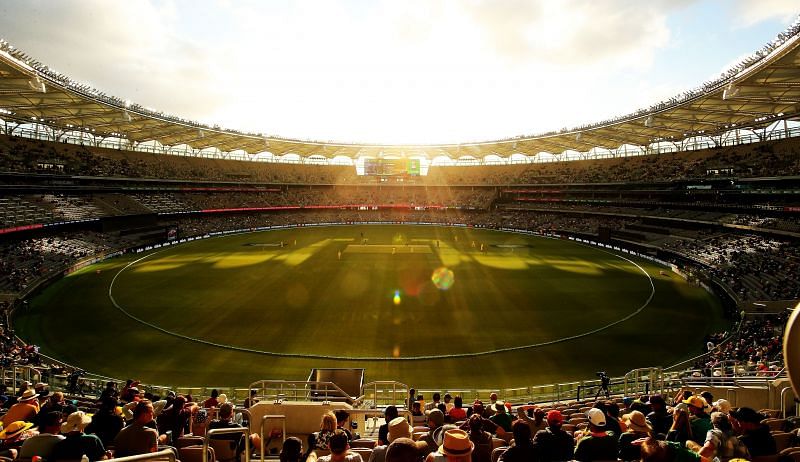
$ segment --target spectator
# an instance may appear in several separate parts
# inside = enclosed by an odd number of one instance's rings
[[[284,441],[279,456],[279,462],[303,462],[306,460],[306,456],[303,452],[302,443],[300,439],[296,437],[287,437]]]
[[[466,419],[466,411],[463,407],[463,402],[461,396],[456,396],[454,400],[454,406],[449,410],[448,415],[450,422],[455,423]]]
[[[688,413],[685,405],[681,405],[685,407],[678,406],[673,411],[673,419],[671,427],[667,433],[666,440],[679,443],[683,446],[688,440],[692,440],[692,431]]]
[[[384,412],[384,417],[385,423],[379,427],[378,436],[378,445],[388,445],[388,423],[399,416],[399,413],[396,407],[392,405],[389,406],[387,406]]]
[[[336,430],[329,440],[329,445],[330,455],[323,456],[319,458],[319,462],[363,462],[360,454],[349,451],[349,445],[346,434],[340,430]]]
[[[212,389],[211,393],[209,398],[202,403],[202,407],[207,409],[219,407],[219,401],[218,399],[219,393],[217,389]]]
[[[19,421],[29,422],[33,423],[36,416],[39,410],[38,402],[36,399],[38,396],[33,389],[28,388],[17,398],[17,403],[11,406],[1,420],[3,428],[7,428],[11,423]]]
[[[78,411],[69,415],[66,422],[62,424],[61,432],[65,435],[65,439],[56,444],[53,450],[52,458],[55,460],[80,460],[85,456],[92,462],[109,458],[110,454],[106,452],[105,448],[99,438],[95,435],[84,433],[84,429],[90,424],[91,418],[82,411]]]
[[[24,441],[20,448],[18,456],[20,460],[29,460],[35,456],[40,456],[46,460],[50,460],[55,445],[65,438],[61,433],[62,416],[60,411],[53,411],[43,414],[38,435],[31,437]]]
[[[389,429],[388,434],[388,439],[390,445],[395,439],[404,438],[410,439],[412,436],[412,428],[404,417],[398,417],[391,420],[388,425]],[[379,445],[373,449],[368,462],[384,462],[386,453],[389,445]]]
[[[532,405],[527,405],[525,406],[520,406],[517,411],[518,419],[527,423],[531,428],[531,434],[534,435],[540,431],[548,427],[548,423],[545,419],[545,413],[542,409]],[[529,417],[528,411],[532,409],[533,418]]]
[[[710,417],[705,411],[707,404],[705,400],[701,396],[693,395],[682,402],[687,405],[690,415],[691,436],[688,438],[699,445],[703,444],[705,440],[705,436],[712,427]]]
[[[651,436],[652,429],[651,425],[647,422],[645,415],[639,411],[633,411],[623,417],[627,427],[625,432],[623,432],[619,439],[618,444],[619,459],[626,461],[634,461],[640,459],[640,445],[635,445],[634,441]]]
[[[489,418],[493,423],[504,430],[504,432],[512,432],[512,422],[513,420],[510,414],[506,412],[506,407],[502,401],[496,401],[491,407],[491,411],[494,411],[494,415]]]
[[[32,429],[34,423],[20,421],[16,421],[4,427],[0,434],[0,456],[12,459],[16,459],[19,450],[26,440],[39,434],[37,431]]]
[[[99,409],[92,417],[91,422],[85,432],[97,435],[105,447],[112,445],[117,435],[124,426],[124,420],[117,410],[116,399],[110,395],[106,395],[101,401]]]
[[[407,438],[398,438],[391,443],[386,451],[385,462],[419,462],[421,458],[420,445],[416,443],[411,439]]]
[[[424,454],[421,454],[424,456],[437,450],[438,446],[435,436],[436,432],[444,425],[444,413],[439,409],[433,409],[428,414],[427,419],[429,431],[418,440],[426,443],[426,447],[423,450]]]
[[[452,428],[443,432],[442,438],[442,442],[437,451],[429,454],[426,458],[426,462],[471,462],[471,455],[475,445],[470,441],[467,433],[461,429]]]
[[[666,407],[666,403],[664,399],[661,395],[656,394],[656,395],[651,396],[649,400],[652,410],[647,416],[647,419],[651,426],[653,435],[657,438],[664,440],[672,425],[673,419],[668,412]]]
[[[491,462],[491,454],[493,447],[493,439],[491,434],[483,430],[483,417],[478,414],[474,414],[468,419],[467,423],[469,427],[469,439],[474,445],[474,449],[472,455],[472,462]]]
[[[209,423],[208,428],[210,430],[214,429],[233,428],[242,428],[242,426],[234,422],[233,423],[234,411],[232,403],[225,403],[220,406],[219,410],[218,419]],[[230,440],[237,442],[237,456],[241,456],[246,448],[245,444],[244,433],[233,433],[229,434],[215,435],[213,439]],[[251,448],[260,447],[260,435],[253,433],[249,435]]]
[[[584,434],[577,442],[574,455],[575,460],[583,462],[616,460],[618,455],[617,440],[617,436],[611,431],[606,431],[607,416],[601,409],[593,408],[586,412],[588,419],[588,433]]]
[[[538,460],[537,452],[532,440],[530,431],[530,427],[526,422],[520,421],[516,421],[513,425],[512,432],[513,430],[514,441],[513,445],[502,454],[499,460],[505,462],[516,462],[533,461]]]
[[[561,412],[557,410],[550,410],[546,415],[546,419],[548,427],[543,430],[538,431],[534,436],[533,440],[534,448],[540,462],[556,462],[572,460],[574,451],[575,440],[568,433],[561,428],[563,423],[563,416]]]
[[[712,412],[711,417],[713,428],[707,434],[704,445],[698,453],[703,457],[709,459],[719,458],[721,460],[728,460],[734,458],[739,458],[750,459],[750,455],[746,446],[736,437],[732,426],[729,421],[728,416],[720,412]]]
[[[158,441],[158,433],[154,426],[154,410],[152,404],[149,400],[142,400],[137,402],[136,406],[133,410],[133,422],[119,432],[114,441],[115,453],[115,457],[122,457],[156,452]]]
[[[313,445],[311,445],[314,449],[327,450],[331,439],[337,430],[337,421],[333,411],[327,411],[322,417],[320,425],[320,429],[317,433],[313,435]],[[388,424],[387,426],[387,436],[388,434]]]
[[[776,443],[770,432],[769,427],[765,424],[761,423],[765,416],[748,407],[741,407],[731,411],[729,415],[729,419],[733,429],[738,436],[738,439],[746,446],[751,457],[756,457],[773,455],[777,453]]]

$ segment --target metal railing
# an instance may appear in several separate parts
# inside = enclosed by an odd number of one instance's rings
[[[266,455],[265,434],[265,428],[267,420],[279,420],[281,423],[281,441],[284,442],[286,438],[286,415],[263,415],[259,427],[260,443],[260,449],[259,453],[261,462],[265,460]]]
[[[208,430],[204,438],[203,447],[202,462],[215,462],[208,460],[208,451],[210,440],[213,435],[234,434],[243,434],[245,447],[244,451],[245,459],[241,462],[250,462],[250,432],[248,427],[237,427],[235,428],[224,428]],[[221,440],[225,442],[229,442],[229,440]],[[238,449],[238,441],[237,443],[237,451]],[[236,460],[240,460],[238,456]]]
[[[142,454],[124,457],[114,458],[114,462],[140,462],[144,461],[157,460],[161,461],[166,460],[170,462],[176,462],[175,452],[171,449],[165,449],[160,451],[152,453]]]
[[[352,405],[358,398],[350,396],[340,388],[334,382],[304,381],[270,380],[260,380],[250,384],[249,389],[256,390],[256,397],[259,399],[264,399],[276,401],[329,401],[345,402]]]

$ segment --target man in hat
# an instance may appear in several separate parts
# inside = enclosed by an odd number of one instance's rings
[[[607,416],[601,409],[593,408],[585,413],[588,419],[588,432],[583,435],[577,443],[574,455],[575,460],[583,462],[589,462],[597,460],[616,460],[618,455],[617,444],[617,436],[611,431],[606,431]]]
[[[747,448],[751,457],[767,456],[776,454],[777,450],[776,443],[770,432],[769,427],[765,424],[761,423],[765,416],[748,407],[742,407],[731,410],[729,417],[731,424],[739,439]]]
[[[139,400],[133,411],[133,422],[118,433],[114,441],[115,451],[115,457],[121,457],[148,453],[157,451],[158,431],[151,427],[154,421],[154,411],[152,403],[148,400]]]
[[[65,435],[65,439],[55,445],[52,456],[52,460],[80,460],[85,456],[92,462],[104,459],[111,455],[105,449],[100,439],[95,434],[85,434],[84,430],[91,421],[91,418],[82,411],[76,411],[70,415],[61,427],[61,432]]]
[[[618,442],[619,458],[624,461],[631,461],[640,459],[641,448],[640,445],[633,442],[651,436],[653,429],[642,412],[634,410],[622,417],[626,426],[626,431],[621,434]]]
[[[442,443],[436,452],[430,453],[425,460],[428,462],[471,462],[471,455],[474,448],[474,443],[469,439],[469,435],[464,431],[459,429],[453,428],[445,431],[442,439]]]
[[[650,403],[652,410],[646,417],[652,428],[652,431],[655,436],[661,435],[664,439],[672,425],[673,417],[668,412],[666,406],[666,402],[662,396],[657,394],[650,397],[649,403]]]
[[[13,405],[1,419],[4,428],[16,421],[33,422],[39,410],[38,401],[37,399],[38,395],[32,388],[27,388],[19,397],[17,403]]]
[[[552,462],[572,460],[573,456],[575,443],[573,438],[565,431],[561,428],[563,424],[563,414],[558,410],[549,410],[546,415],[547,428],[539,431],[534,435],[533,440],[534,449],[538,456],[540,462]]]
[[[511,432],[513,419],[510,414],[506,412],[506,408],[505,404],[501,401],[497,401],[491,406],[491,410],[495,413],[489,419],[495,424],[506,432]]]
[[[391,420],[388,425],[388,444],[375,447],[369,459],[369,462],[384,462],[388,446],[394,441],[400,438],[412,438],[413,430],[411,426],[408,423],[405,417],[398,417]]]
[[[690,423],[692,434],[691,440],[702,446],[704,444],[706,435],[713,427],[710,417],[705,411],[707,404],[704,398],[698,395],[692,395],[682,402],[688,406],[690,417]]]
[[[34,423],[20,421],[16,421],[4,427],[0,434],[0,456],[15,459],[24,441],[39,433],[32,429]]]
[[[39,434],[31,437],[24,441],[20,449],[18,457],[21,459],[30,459],[34,456],[39,456],[47,460],[51,458],[54,446],[65,438],[60,434],[62,419],[62,415],[60,411],[52,411],[43,414],[40,419],[39,430]]]
[[[331,454],[318,458],[319,462],[364,462],[360,455],[360,454],[350,451],[349,443],[346,434],[340,430],[336,429],[331,437],[329,441],[329,449]]]

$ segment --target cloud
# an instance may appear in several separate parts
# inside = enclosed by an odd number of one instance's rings
[[[767,20],[777,20],[788,23],[797,18],[800,11],[797,0],[761,0],[757,1],[747,0],[735,0],[732,4],[732,9],[736,23],[740,27],[748,27]]]

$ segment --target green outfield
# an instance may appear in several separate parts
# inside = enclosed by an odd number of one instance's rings
[[[95,373],[173,386],[244,386],[258,379],[305,379],[312,367],[365,367],[368,380],[398,380],[417,387],[463,388],[524,386],[593,377],[597,369],[619,374],[633,368],[671,364],[701,351],[704,334],[724,327],[718,301],[704,291],[648,262],[567,241],[476,229],[423,226],[364,225],[303,228],[218,237],[111,260],[89,267],[53,284],[14,317],[15,329],[25,340],[40,345],[42,352]]]

